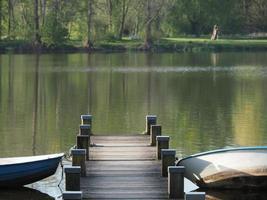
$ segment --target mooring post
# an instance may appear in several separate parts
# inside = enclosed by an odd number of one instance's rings
[[[89,160],[89,136],[87,135],[77,135],[76,138],[76,143],[77,149],[85,149],[86,151],[86,160]]]
[[[81,115],[81,124],[83,125],[87,125],[85,124],[90,125],[92,126],[92,115]]]
[[[90,146],[90,142],[91,130],[91,125],[80,125],[79,128],[79,134],[81,135],[85,135],[89,136],[88,141],[89,146]]]
[[[80,130],[79,134],[82,135],[86,135],[90,136],[91,134],[91,125],[86,125],[88,124],[84,125],[81,125],[79,126]]]
[[[156,140],[157,152],[157,159],[160,160],[161,160],[161,150],[164,149],[169,149],[169,141],[170,137],[168,136],[156,136]]]
[[[206,197],[205,192],[190,192],[185,194],[185,198],[183,199],[188,200],[205,200],[205,195]]]
[[[156,125],[157,121],[157,116],[155,115],[147,115],[146,118],[146,129],[145,134],[150,134],[150,131],[151,125]]]
[[[72,166],[80,166],[81,168],[81,176],[85,177],[86,175],[86,167],[85,163],[86,155],[86,149],[73,149],[71,150],[72,158]]]
[[[150,145],[152,146],[156,146],[156,138],[157,136],[161,136],[161,126],[159,125],[151,125],[151,127],[150,132],[151,130],[150,137]]]
[[[169,198],[183,198],[184,196],[184,176],[185,168],[182,166],[169,166],[168,169],[168,192]]]
[[[162,149],[161,152],[162,155],[161,156],[162,160],[161,173],[163,177],[167,177],[168,175],[168,167],[170,166],[174,166],[175,164],[175,160],[176,150],[174,149]]]
[[[65,190],[68,191],[80,191],[80,178],[81,168],[78,166],[66,166],[65,168],[64,166],[65,178]]]
[[[82,191],[67,191],[63,192],[62,196],[63,200],[82,200]]]

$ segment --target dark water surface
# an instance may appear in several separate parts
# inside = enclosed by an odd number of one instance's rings
[[[177,149],[178,157],[213,149],[238,146],[267,145],[267,52],[243,52],[237,53],[229,52],[227,53],[164,53],[160,54],[130,53],[95,54],[60,54],[32,55],[16,55],[12,54],[0,55],[0,157],[31,155],[52,153],[66,151],[74,144],[80,121],[80,114],[90,113],[94,116],[93,123],[93,133],[98,134],[126,134],[141,133],[145,128],[145,114],[158,114],[158,121],[163,127],[163,135],[171,135],[171,147]]]

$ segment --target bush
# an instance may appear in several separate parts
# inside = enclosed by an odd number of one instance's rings
[[[47,17],[44,27],[42,29],[42,37],[43,41],[46,45],[51,46],[55,45],[56,46],[61,45],[66,41],[68,34],[68,29],[64,27],[63,23],[58,20],[56,14],[52,13],[50,13]]]

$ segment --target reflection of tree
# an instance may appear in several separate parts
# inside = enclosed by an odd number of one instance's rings
[[[221,54],[215,53],[211,53],[211,62],[213,67],[216,67],[218,62],[219,62],[219,55]],[[213,81],[215,84],[216,80],[216,70],[213,70]]]
[[[9,68],[8,79],[8,99],[9,111],[10,113],[14,113],[13,108],[14,102],[13,104],[14,100],[14,94],[13,96],[14,90],[14,83],[13,85],[14,81],[14,56],[13,54],[9,54],[8,57],[8,64]]]
[[[36,148],[41,152],[50,151],[67,150],[73,143],[79,115],[87,111],[95,115],[93,131],[97,133],[113,133],[120,134],[141,132],[144,127],[144,116],[148,113],[159,114],[159,122],[163,125],[164,133],[171,136],[172,146],[188,154],[230,145],[247,143],[239,140],[245,134],[244,141],[254,141],[255,143],[264,137],[264,132],[267,128],[262,115],[256,114],[261,110],[266,112],[263,107],[267,99],[267,94],[264,93],[266,84],[265,78],[259,80],[249,79],[244,81],[244,77],[230,72],[217,72],[215,85],[212,71],[187,71],[183,72],[177,71],[166,72],[154,71],[169,69],[173,70],[188,69],[196,69],[198,59],[201,66],[211,66],[211,54],[206,54],[140,54],[80,54],[58,55],[43,55],[39,65],[39,56],[35,57],[34,63],[32,63],[32,56],[20,57],[15,56],[15,62],[6,55],[4,64],[0,66],[2,83],[1,113],[8,113],[8,117],[1,116],[1,130],[13,125],[12,116],[20,120],[19,128],[25,128],[22,134],[21,129],[9,128],[17,136],[14,140],[9,133],[5,135],[5,140],[1,140],[4,145],[3,149],[7,149],[11,141],[16,143],[18,149],[23,149],[26,142],[32,140],[32,153],[36,154]],[[229,60],[226,54],[221,54],[218,65],[229,64]],[[111,69],[111,65],[114,69],[119,66],[127,66],[122,73]],[[238,66],[238,60],[242,65],[242,57],[237,56],[233,63]],[[44,60],[47,68],[39,68]],[[29,67],[34,68],[34,73],[28,73]],[[15,109],[13,113],[9,112],[10,105]],[[13,102],[9,102],[9,96],[13,94]],[[47,143],[39,142],[40,138],[48,141]],[[7,65],[14,63],[14,70]],[[250,126],[241,124],[247,120]],[[254,58],[259,63],[260,55]],[[27,149],[23,152],[28,154],[31,149]],[[253,134],[248,133],[255,126]],[[131,67],[136,71],[126,71]],[[130,60],[125,60],[125,56],[129,56]],[[149,71],[143,73],[143,67]],[[89,73],[84,67],[89,66]],[[40,69],[48,71],[40,73]],[[27,116],[24,121],[21,116]],[[244,132],[242,126],[248,129]],[[229,58],[234,58],[231,53]]]
[[[237,84],[235,95],[235,100],[233,106],[233,126],[234,142],[239,145],[244,146],[257,145],[266,144],[263,142],[264,132],[262,128],[264,123],[262,120],[265,112],[261,109],[264,109],[264,97],[262,96],[265,94],[261,92],[265,90],[265,88],[259,80],[248,79],[244,78],[241,73],[241,75],[238,80],[236,86]]]
[[[212,53],[210,54],[211,56],[211,60],[212,66],[217,66],[217,64],[219,61],[218,62],[219,58],[219,55],[221,54],[216,53]]]
[[[151,111],[151,83],[152,85],[151,81],[152,77],[150,76],[152,76],[152,72],[150,71],[148,72],[147,73],[147,103],[146,101],[147,105],[147,113],[150,114],[152,113],[150,113]],[[152,63],[151,63],[153,59],[152,60],[152,55],[151,53],[147,53],[146,55],[145,53],[145,62],[147,67],[151,67],[152,65]]]
[[[2,55],[0,55],[0,106],[1,106],[2,98],[2,73],[3,75],[2,70],[2,64],[3,66],[2,59]],[[1,107],[0,108],[1,110]]]
[[[34,84],[33,99],[34,97],[33,104],[32,122],[32,151],[33,155],[36,155],[36,137],[37,133],[38,119],[38,105],[39,87],[39,54],[36,54],[35,57],[35,62],[34,79]]]
[[[211,148],[214,146],[219,147],[225,147],[228,143],[228,138],[232,136],[230,130],[231,125],[231,121],[229,114],[231,111],[231,102],[233,95],[233,91],[231,87],[233,83],[231,79],[222,77],[218,78],[216,86],[212,85],[213,79],[211,73],[203,73],[199,72],[197,73],[189,73],[185,75],[178,74],[169,77],[167,93],[169,97],[175,100],[169,107],[173,109],[179,116],[175,122],[175,126],[173,131],[176,131],[177,139],[173,145],[182,149],[186,152],[194,153]]]
[[[92,114],[93,98],[93,84],[92,73],[94,72],[90,71],[87,73],[88,83],[88,96],[87,111],[90,114]],[[87,65],[89,69],[92,69],[93,68],[92,61],[92,57],[90,55],[92,54],[88,54],[87,57],[87,64],[89,65]]]

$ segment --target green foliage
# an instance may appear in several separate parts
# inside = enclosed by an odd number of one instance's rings
[[[133,38],[144,39],[148,22],[146,22],[151,20],[151,39],[158,40],[163,37],[192,36],[210,35],[215,24],[219,25],[220,34],[244,34],[258,32],[267,32],[267,5],[266,0],[171,0],[153,0],[150,1],[151,5],[150,14],[151,19],[147,20],[148,12],[146,5],[149,0],[92,0],[93,6],[91,25],[91,38],[94,43],[102,40],[107,41],[113,41],[119,38],[128,36]],[[60,45],[70,40],[76,40],[85,41],[88,36],[87,30],[88,20],[88,0],[39,0],[39,19],[41,39],[43,43],[50,45]],[[2,5],[1,14],[2,18],[1,31],[3,39],[7,38],[12,40],[22,40],[33,41],[35,32],[34,9],[33,0],[11,0],[12,4],[12,9],[8,5],[8,1],[2,1]]]
[[[42,34],[43,42],[47,45],[49,46],[54,45],[59,45],[63,44],[66,40],[68,35],[68,31],[61,22],[57,20],[57,14],[55,13],[50,13],[47,17],[46,21],[42,29]]]

